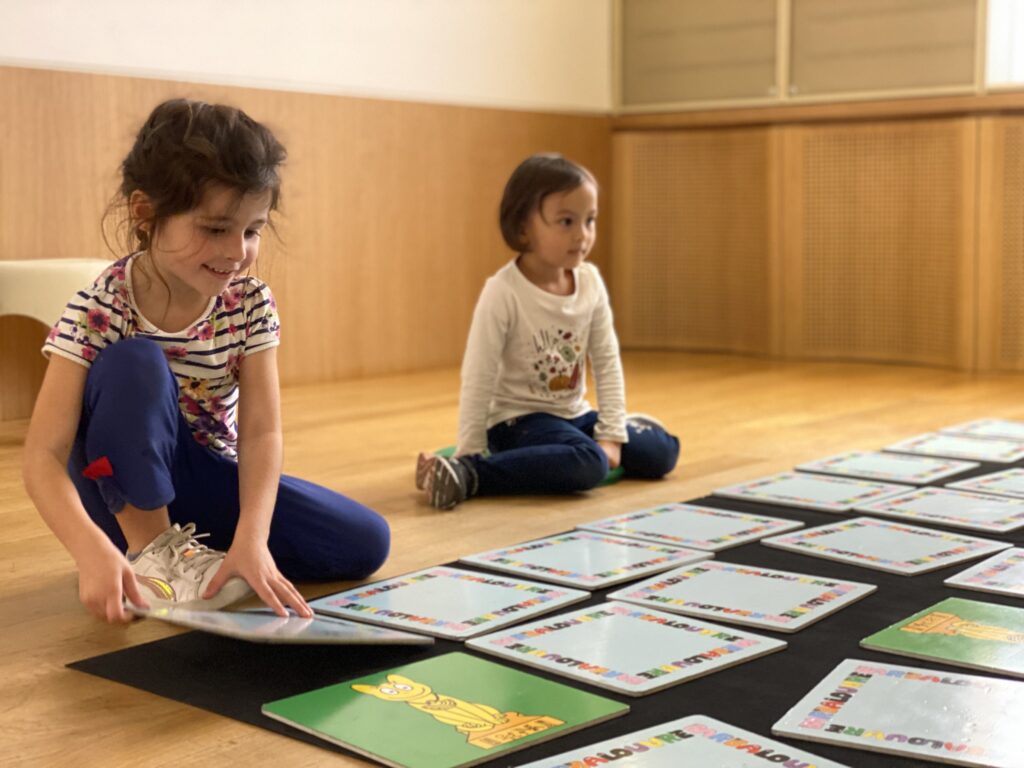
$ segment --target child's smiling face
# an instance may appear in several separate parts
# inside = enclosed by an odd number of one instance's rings
[[[170,284],[172,291],[193,292],[202,296],[213,297],[223,292],[231,281],[247,271],[258,256],[261,232],[269,217],[270,192],[240,194],[223,186],[212,186],[206,191],[199,206],[189,211],[169,217],[160,224],[152,245],[153,257]]]
[[[572,190],[550,194],[542,200],[541,205],[529,215],[523,233],[528,253],[546,267],[561,269],[573,269],[581,265],[593,247],[596,238],[597,190],[591,182],[585,182]]]

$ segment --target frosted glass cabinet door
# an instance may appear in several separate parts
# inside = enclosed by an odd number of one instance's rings
[[[791,0],[790,96],[796,96],[964,86],[973,86],[975,50],[975,18],[978,0]]]
[[[688,0],[662,0],[655,2],[624,0],[622,7],[621,41],[622,97],[624,105],[634,105],[773,97],[774,93],[776,57],[776,0],[717,0],[713,3]]]

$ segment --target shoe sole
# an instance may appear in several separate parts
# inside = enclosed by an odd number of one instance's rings
[[[415,477],[415,485],[418,490],[424,490],[426,486],[428,477],[433,465],[436,460],[436,457],[422,453],[418,455]]]
[[[228,580],[214,597],[209,599],[198,598],[186,601],[166,600],[147,593],[144,593],[151,608],[165,607],[197,611],[213,611],[228,607],[255,595],[255,593],[247,583],[241,578],[234,577]]]

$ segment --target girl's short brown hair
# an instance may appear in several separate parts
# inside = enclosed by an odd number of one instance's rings
[[[597,189],[597,182],[588,170],[556,153],[542,153],[529,156],[514,170],[505,187],[499,210],[499,224],[504,241],[512,250],[520,252],[524,249],[523,230],[530,214],[541,207],[545,198],[554,193],[571,191],[585,183],[593,184]]]

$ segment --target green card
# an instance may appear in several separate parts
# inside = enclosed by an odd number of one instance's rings
[[[1024,609],[957,598],[949,598],[860,641],[862,647],[909,657],[945,662],[953,665],[1005,674],[1016,677],[1024,677]]]
[[[628,713],[629,706],[463,653],[449,653],[262,705],[263,714],[385,764],[402,768],[452,768],[475,765],[543,741]]]

